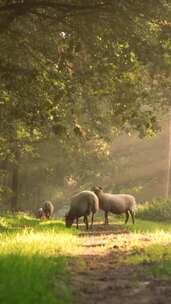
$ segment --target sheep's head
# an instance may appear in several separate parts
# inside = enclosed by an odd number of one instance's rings
[[[45,216],[43,209],[44,208],[39,208],[37,212],[37,218],[41,219],[42,218]]]
[[[65,215],[65,226],[69,228],[71,227],[74,221],[75,220],[71,218],[68,213]]]
[[[101,193],[102,193],[103,190],[101,186],[94,186],[91,188],[91,192],[92,190],[97,196]]]

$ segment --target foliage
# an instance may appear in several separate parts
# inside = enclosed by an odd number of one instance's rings
[[[156,199],[155,201],[149,202],[144,203],[138,210],[137,214],[138,218],[145,219],[147,219],[155,221],[170,221],[171,217],[171,205],[170,200]]]
[[[0,43],[1,47],[0,64],[0,151],[1,166],[8,172],[12,172],[11,184],[7,185],[13,193],[11,208],[17,209],[18,187],[18,177],[23,169],[19,165],[26,155],[34,159],[37,143],[43,143],[48,139],[56,141],[58,145],[66,146],[67,158],[80,151],[85,155],[86,147],[81,144],[93,139],[97,145],[102,139],[107,143],[123,129],[129,134],[133,131],[138,131],[140,137],[151,136],[159,129],[158,120],[158,111],[163,112],[168,108],[170,100],[170,70],[171,66],[170,53],[170,17],[171,7],[167,1],[126,1],[79,1],[69,0],[65,1],[27,0],[20,1],[0,0]]]
[[[125,127],[128,131],[130,125],[134,128],[139,130],[142,136],[147,132],[151,133],[157,127],[153,109],[160,104],[166,104],[167,100],[160,88],[165,79],[163,74],[161,74],[163,65],[167,57],[167,69],[169,69],[169,40],[166,32],[169,28],[169,17],[170,7],[164,2],[158,2],[152,10],[152,3],[142,5],[129,1],[125,4],[121,2],[114,4],[108,2],[100,4],[97,0],[92,4],[83,4],[83,0],[76,4],[70,0],[62,4],[58,1],[48,2],[44,1],[32,3],[32,1],[2,1],[0,8],[0,14],[4,26],[0,38],[2,43],[1,64],[1,101],[4,135],[13,134],[19,141],[48,135],[48,126],[58,135],[65,133],[69,135],[75,126],[82,130],[83,125],[87,133],[90,126],[102,135],[112,127]],[[149,107],[145,110],[141,108],[142,103]],[[156,62],[160,63],[156,69]]]

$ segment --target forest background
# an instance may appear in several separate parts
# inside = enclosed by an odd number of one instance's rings
[[[127,192],[135,194],[139,201],[167,196],[166,186],[168,177],[169,119],[167,114],[170,108],[171,66],[171,1],[131,1],[81,1],[36,0],[10,1],[0,0],[0,199],[1,209],[23,210],[34,211],[44,199],[51,199],[59,209],[72,194],[80,190],[89,189],[94,184],[101,184],[108,192]]]

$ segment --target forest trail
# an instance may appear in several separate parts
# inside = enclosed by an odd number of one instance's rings
[[[78,258],[72,259],[70,263],[70,284],[73,291],[74,300],[74,304],[96,304],[119,304],[123,303],[130,304],[162,304],[171,303],[171,281],[167,278],[156,278],[148,271],[149,267],[149,263],[147,262],[140,263],[136,265],[125,262],[137,253],[136,245],[140,242],[143,248],[151,243],[151,237],[141,233],[134,235],[128,231],[125,225],[113,225],[105,226],[101,224],[94,225],[94,229],[87,232],[81,229],[80,238],[80,242],[81,252]]]

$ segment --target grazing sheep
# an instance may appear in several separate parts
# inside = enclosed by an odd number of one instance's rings
[[[65,221],[66,227],[71,227],[75,219],[76,219],[77,229],[78,227],[78,218],[84,216],[84,222],[86,226],[86,227],[88,231],[89,226],[88,221],[88,216],[91,212],[92,213],[91,224],[91,229],[93,225],[93,223],[94,215],[99,208],[99,202],[98,198],[93,191],[83,191],[75,195],[71,198],[70,210],[69,211],[66,215],[65,217]]]
[[[105,224],[107,224],[109,223],[108,218],[108,212],[113,212],[111,213],[118,214],[125,213],[126,215],[125,224],[127,223],[129,218],[129,214],[131,215],[133,224],[134,224],[135,220],[134,215],[135,215],[135,211],[134,210],[136,206],[136,201],[134,196],[127,194],[116,194],[104,193],[101,187],[93,187],[91,190],[98,196],[99,200],[99,206],[105,213]]]
[[[44,212],[42,207],[38,209],[36,215],[36,216],[38,219],[42,219],[44,216]]]
[[[54,211],[54,207],[51,201],[46,201],[43,203],[43,207],[42,207],[45,217],[48,219],[52,216]]]

